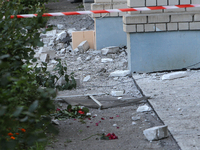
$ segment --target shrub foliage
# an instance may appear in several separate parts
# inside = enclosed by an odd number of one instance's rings
[[[30,68],[31,62],[37,61],[33,58],[35,53],[33,49],[44,45],[40,40],[38,30],[44,26],[47,20],[41,16],[44,11],[44,3],[49,1],[47,0],[9,0],[11,1],[1,0],[0,9],[0,149],[4,150],[11,149],[11,150],[18,149],[27,149],[34,145],[37,142],[45,141],[47,131],[55,133],[57,132],[50,122],[51,120],[49,116],[50,112],[55,110],[53,103],[56,93],[52,86],[47,86],[46,88],[42,88],[40,83],[38,83],[38,72],[35,72],[35,68]],[[22,13],[33,13],[33,12],[38,14],[38,16],[33,18],[21,19],[18,18],[10,19],[10,15],[16,15]],[[69,76],[66,76],[67,81]]]

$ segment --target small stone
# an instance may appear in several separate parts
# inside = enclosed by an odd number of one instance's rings
[[[56,46],[56,50],[59,50],[63,48],[64,46],[64,44],[62,43],[58,43]]]
[[[80,79],[81,78],[75,78],[77,77],[74,78],[76,82],[76,87],[80,87],[81,86]]]
[[[55,120],[52,119],[51,122],[56,125],[59,125],[59,123],[57,119]]]
[[[109,58],[102,58],[101,61],[103,63],[109,62],[113,62],[113,59]]]
[[[178,78],[180,78],[184,77],[188,75],[187,72],[188,71],[180,71],[178,72],[169,73],[164,75],[163,75],[161,79],[164,80],[170,80]]]
[[[49,55],[47,53],[43,53],[40,55],[40,59],[43,63],[44,62],[48,63],[49,61]]]
[[[118,124],[113,124],[114,127],[118,126],[116,125]]]
[[[60,50],[61,54],[65,54],[66,53],[66,49],[64,48]]]
[[[101,50],[102,54],[102,55],[113,54],[117,53],[119,51],[119,47],[113,46],[108,47],[104,48]]]
[[[87,56],[85,60],[87,61],[91,60],[91,56]]]
[[[90,79],[91,78],[90,75],[87,75],[83,80],[83,82],[88,82]]]
[[[100,57],[98,56],[97,55],[93,61],[95,62],[99,62],[100,61]]]
[[[130,118],[134,121],[140,120],[140,117],[132,117]]]
[[[151,141],[158,140],[168,137],[168,126],[166,125],[162,125],[164,126],[158,126],[147,129],[143,131],[143,133],[148,140]]]
[[[88,113],[85,115],[90,116],[91,116],[91,113]]]
[[[111,73],[110,72],[110,76],[117,76],[120,77],[118,76],[123,77],[128,75],[132,72],[130,70],[117,70],[115,71]]]
[[[116,77],[112,79],[117,80],[118,80],[118,77]]]
[[[137,122],[132,122],[132,125],[135,125],[136,123]]]
[[[82,61],[81,57],[78,57],[77,59],[78,63],[82,63]]]
[[[110,95],[118,97],[121,96],[123,96],[124,92],[125,91],[111,91]]]
[[[149,107],[149,106],[145,104],[146,105],[140,106],[137,108],[137,112],[142,112],[151,111],[151,107]]]

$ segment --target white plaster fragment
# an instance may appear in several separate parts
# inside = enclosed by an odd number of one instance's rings
[[[121,96],[123,96],[124,92],[125,91],[111,91],[110,95],[118,97]]]
[[[90,75],[87,75],[83,80],[83,82],[87,82],[91,79]]]
[[[151,111],[151,107],[149,107],[149,106],[145,104],[146,105],[140,106],[137,108],[137,112],[142,112]]]
[[[175,72],[166,74],[161,77],[162,80],[170,80],[178,78],[180,78],[184,77],[188,75],[187,72],[188,71],[178,71],[180,72]]]
[[[110,76],[119,76],[123,77],[129,75],[131,71],[129,70],[117,70],[115,71],[111,73],[110,72]]]
[[[158,126],[147,129],[143,131],[143,133],[148,140],[151,141],[158,140],[168,137],[168,126],[166,125],[162,125],[164,126]]]
[[[103,63],[109,62],[113,62],[113,59],[109,58],[102,58],[101,61]]]

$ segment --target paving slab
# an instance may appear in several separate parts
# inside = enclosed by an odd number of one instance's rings
[[[150,98],[149,101],[163,122],[167,125],[169,130],[181,148],[183,150],[200,150],[200,113],[199,109],[200,105],[200,94],[199,90],[200,84],[200,71],[188,71],[188,76],[186,77],[176,79],[172,80],[161,80],[162,75],[167,73],[140,74],[133,74],[133,76],[140,87],[143,91],[146,96],[151,96],[151,100]]]

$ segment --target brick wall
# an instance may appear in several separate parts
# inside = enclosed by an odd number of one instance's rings
[[[135,12],[131,12],[123,17],[123,30],[126,32],[159,32],[163,31],[194,30],[200,30],[200,8],[178,8],[180,9],[164,10],[142,11]],[[137,7],[156,6],[176,5],[187,4],[200,4],[200,0],[127,0],[127,3],[128,7]]]
[[[95,3],[91,4],[91,10],[99,10],[112,9],[127,8],[128,8],[127,4],[127,0],[94,0],[94,2]],[[105,13],[101,14],[92,14],[92,17],[98,18],[99,17],[107,17],[118,16],[122,16],[127,14],[127,12],[118,12],[120,13],[115,12],[114,13],[110,13],[106,14]]]

